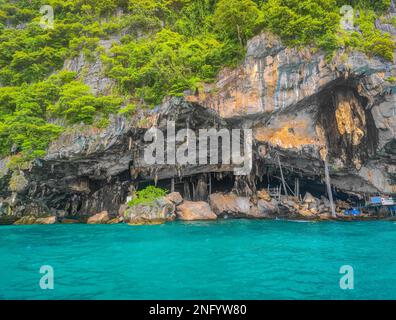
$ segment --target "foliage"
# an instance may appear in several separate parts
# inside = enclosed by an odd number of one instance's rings
[[[152,106],[159,104],[165,95],[178,95],[189,89],[195,89],[200,82],[212,81],[222,64],[222,54],[224,45],[211,36],[201,38],[189,39],[177,33],[165,28],[150,38],[119,45],[112,48],[113,57],[104,59],[109,69],[108,75],[117,80],[123,92],[134,94],[136,100]]]
[[[111,113],[116,113],[123,99],[110,96],[96,97],[91,93],[88,87],[79,81],[75,80],[75,73],[61,72],[51,76],[47,80],[28,85],[17,87],[6,87],[0,88],[0,157],[8,154],[21,152],[25,159],[32,159],[43,156],[50,142],[58,136],[63,130],[62,126],[47,122],[52,118],[64,118],[68,124],[81,123],[92,123],[95,115],[99,114],[106,117]]]
[[[251,0],[221,0],[217,3],[213,19],[215,29],[222,35],[232,40],[238,40],[242,46],[242,44],[246,44],[247,40],[253,36],[258,30],[260,20],[259,18],[262,14],[256,4]]]
[[[367,11],[362,11],[360,17],[356,21],[356,23],[359,27],[360,32],[355,32],[351,37],[352,45],[357,48],[360,49],[369,55],[375,55],[384,57],[386,60],[393,61],[393,57],[395,48],[395,44],[393,38],[388,34],[384,34],[374,27],[374,23],[376,18],[375,12],[371,10],[365,10]]]
[[[71,76],[61,72],[58,76],[52,76],[48,80],[30,85],[26,85],[19,87],[6,87],[0,88],[0,156],[4,156],[8,154],[21,152],[26,159],[34,159],[32,158],[43,156],[50,141],[57,137],[62,130],[62,127],[47,122],[45,118],[46,110],[47,106],[57,100],[58,90],[58,85],[62,85]]]
[[[288,45],[313,45],[321,48],[331,53],[336,49],[343,46],[358,49],[366,53],[381,56],[388,60],[393,60],[394,43],[390,35],[379,31],[375,27],[375,19],[379,16],[375,11],[380,12],[389,7],[389,0],[376,1],[364,0],[341,1],[337,0],[324,0],[320,1],[310,0],[267,0],[262,7],[264,13],[263,26],[269,30],[279,35]],[[354,9],[354,13],[355,31],[351,32],[341,30],[340,25],[341,14],[339,9],[345,5],[351,5]]]
[[[120,109],[118,113],[118,114],[122,115],[127,116],[127,117],[132,115],[136,113],[136,108],[137,108],[135,104],[129,104],[123,108]]]
[[[48,107],[48,112],[51,117],[65,118],[68,124],[81,123],[92,124],[96,114],[100,113],[106,115],[106,116],[117,111],[122,102],[121,98],[109,96],[95,97],[91,92],[88,86],[79,81],[72,81],[66,84],[60,89],[58,102],[55,104]]]
[[[149,186],[144,189],[135,192],[135,193],[132,200],[128,202],[128,205],[132,207],[141,204],[148,204],[159,198],[164,197],[167,193],[168,192],[164,189],[159,188],[154,186]]]
[[[386,78],[385,80],[389,82],[396,82],[396,78],[391,76],[391,77]]]

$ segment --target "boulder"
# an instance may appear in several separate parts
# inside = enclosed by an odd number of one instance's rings
[[[183,201],[183,199],[179,192],[173,192],[169,194],[164,198],[175,204],[176,206],[182,203]]]
[[[95,215],[88,218],[87,223],[90,224],[104,224],[108,222],[110,220],[109,215],[107,211],[103,211],[103,212],[96,214]]]
[[[128,207],[128,205],[126,204],[122,204],[119,209],[118,212],[119,215],[122,216],[123,216]]]
[[[322,213],[318,215],[319,219],[322,220],[330,220],[332,219],[332,215],[329,213]]]
[[[313,195],[308,192],[307,191],[303,199],[303,202],[306,203],[311,204],[309,203],[314,203],[318,200],[316,198],[312,196]]]
[[[298,214],[304,217],[312,217],[316,215],[314,214],[309,210],[304,209],[300,209],[298,212]]]
[[[298,205],[296,204],[297,203],[291,200],[285,200],[287,201],[282,201],[282,204],[291,208],[295,208],[297,206],[298,208]]]
[[[52,216],[48,217],[39,218],[34,222],[37,224],[55,224],[57,221],[57,217],[55,216]]]
[[[36,217],[32,216],[25,216],[21,218],[14,222],[14,225],[30,225],[35,223],[36,219]]]
[[[257,207],[261,215],[268,216],[276,214],[278,210],[277,202],[274,200],[273,200],[270,202],[262,200],[259,200],[257,204]]]
[[[278,205],[276,201],[275,200],[267,201],[261,199],[257,201],[257,206],[253,206],[250,210],[248,215],[246,215],[246,218],[262,219],[269,218],[273,217],[278,211]]]
[[[331,206],[330,202],[326,197],[322,196],[321,197],[321,201],[325,207],[330,208]]]
[[[312,202],[314,203],[310,203],[308,207],[310,211],[311,210],[318,210],[319,206],[320,206],[320,202]]]
[[[211,208],[218,216],[225,215],[230,215],[234,217],[245,217],[250,215],[250,199],[246,197],[241,197],[234,194],[228,194],[216,193],[210,195],[209,199]]]
[[[216,220],[217,216],[211,209],[208,203],[201,201],[195,201],[197,202],[189,201],[185,201],[177,207],[177,219],[186,221],[203,220]]]
[[[260,219],[269,218],[269,216],[260,212],[260,211],[257,206],[253,206],[250,211],[249,216],[246,216],[246,218],[256,219]],[[225,219],[229,217],[226,214],[224,217]]]
[[[340,200],[336,200],[335,204],[337,208],[339,208],[341,210],[345,210],[350,208],[351,206],[348,202]]]
[[[124,213],[124,221],[131,225],[161,224],[169,221],[173,221],[176,217],[175,212],[175,204],[168,200],[164,196],[151,202],[147,203],[140,204],[127,208]]]
[[[257,192],[257,197],[262,200],[267,201],[271,201],[271,197],[267,190],[263,189],[258,191]]]
[[[109,224],[118,224],[122,222],[123,222],[123,217],[119,216],[117,217],[116,217],[112,219],[111,219],[106,223]]]

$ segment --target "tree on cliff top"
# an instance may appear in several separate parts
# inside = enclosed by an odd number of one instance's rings
[[[259,18],[261,13],[256,4],[256,3],[251,0],[221,0],[217,3],[213,19],[215,30],[226,37],[232,40],[238,40],[241,45],[246,44],[247,40],[254,35],[257,30]]]

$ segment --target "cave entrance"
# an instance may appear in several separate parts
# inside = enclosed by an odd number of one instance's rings
[[[231,192],[234,186],[234,178],[232,172],[211,172],[209,173],[205,173],[188,176],[179,177],[175,177],[172,179],[165,179],[157,181],[157,186],[164,189],[171,191],[179,192],[185,200],[198,201],[207,201],[210,194],[217,192]],[[156,184],[153,181],[143,181],[139,183],[139,189],[142,189],[150,185]]]
[[[179,192],[185,200],[196,201],[207,201],[211,193],[228,193],[235,190],[240,196],[251,196],[258,190],[267,189],[276,190],[280,190],[280,195],[285,195],[282,184],[280,172],[276,167],[269,165],[265,168],[265,174],[251,177],[245,176],[240,177],[234,176],[233,172],[217,172],[203,173],[187,176],[164,179],[157,181],[156,185],[161,188],[171,191]],[[284,176],[289,196],[297,196],[301,201],[307,192],[316,198],[320,199],[322,197],[328,198],[326,185],[320,176],[309,176],[288,171],[284,168]],[[339,189],[333,188],[333,197],[335,201],[340,200],[351,203],[359,203],[359,198],[343,192]],[[141,181],[135,186],[139,189],[143,189],[148,186],[156,183],[152,180]],[[245,180],[249,181],[249,190],[253,192],[252,194],[246,193],[245,184]]]

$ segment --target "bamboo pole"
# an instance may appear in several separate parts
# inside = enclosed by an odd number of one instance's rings
[[[295,179],[295,195],[299,200],[300,194],[300,190],[299,179],[297,176]]]
[[[328,195],[330,203],[332,215],[334,217],[336,217],[335,207],[334,204],[332,191],[331,186],[329,171],[327,160],[324,161],[325,165],[325,177],[327,188]]]
[[[279,165],[281,176],[282,183],[284,191],[286,196],[288,196],[288,194],[285,181],[282,168],[280,160],[279,154],[277,154],[278,165]]]

